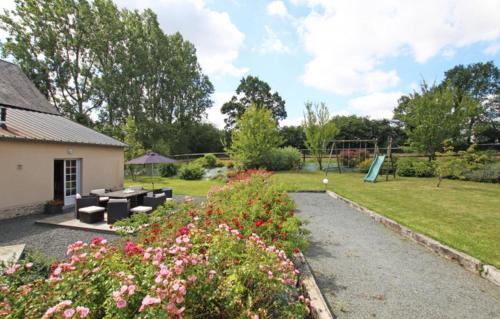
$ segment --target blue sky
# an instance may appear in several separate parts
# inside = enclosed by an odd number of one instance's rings
[[[151,8],[157,13],[161,25],[167,33],[179,31],[197,47],[200,64],[215,86],[214,107],[208,111],[208,120],[222,128],[224,120],[219,107],[230,98],[243,75],[255,75],[265,81],[285,99],[288,117],[282,124],[301,124],[304,101],[326,102],[332,114],[355,114],[377,118],[390,118],[398,97],[414,90],[422,79],[431,82],[441,80],[445,71],[458,64],[492,61],[500,67],[500,3],[496,0],[421,0],[417,1],[407,0],[289,0],[285,1],[241,0],[114,0],[119,6],[135,9]],[[1,0],[0,7],[12,8],[12,0]]]

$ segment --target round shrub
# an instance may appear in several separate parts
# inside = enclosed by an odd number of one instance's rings
[[[480,168],[473,169],[468,171],[464,173],[464,179],[467,180],[479,182],[500,183],[500,162],[490,163],[486,164]]]
[[[431,177],[435,176],[435,170],[434,166],[432,162],[419,160],[420,161],[414,161],[413,163],[413,167],[415,172],[415,176],[418,177]]]
[[[178,171],[178,167],[176,164],[172,163],[166,163],[168,164],[163,164],[160,168],[160,173],[162,177],[171,177],[176,175]]]
[[[202,178],[204,174],[204,169],[199,165],[195,163],[190,163],[182,166],[181,167],[178,172],[180,178],[186,180],[198,180]]]
[[[409,158],[399,158],[397,161],[397,176],[414,177],[415,175],[415,169],[413,165],[413,159]]]
[[[296,169],[300,169],[302,162],[301,156],[302,158],[301,152],[297,149],[293,147],[288,146],[283,148],[274,148],[265,154],[263,159],[259,166],[264,167],[269,170],[274,171],[279,171]]]
[[[203,167],[204,168],[213,168],[217,167],[218,163],[217,157],[213,154],[209,153],[208,154],[204,154],[204,156],[197,159],[193,162]]]

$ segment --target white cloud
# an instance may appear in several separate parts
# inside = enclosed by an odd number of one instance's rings
[[[266,12],[271,16],[287,17],[288,15],[288,11],[283,1],[277,0],[269,2],[266,8]]]
[[[212,95],[214,103],[212,107],[207,110],[207,121],[213,124],[220,129],[224,128],[225,124],[224,122],[225,116],[221,112],[221,108],[224,103],[230,100],[234,92],[217,92]]]
[[[266,33],[260,46],[254,50],[261,54],[278,53],[278,54],[285,53],[290,53],[289,47],[284,44],[278,36],[272,29],[272,28],[266,25],[265,28]]]
[[[368,93],[388,89],[397,85],[399,78],[396,70],[387,70],[383,64],[392,58],[404,55],[412,55],[417,62],[423,63],[439,54],[450,56],[452,51],[478,42],[489,43],[500,39],[500,25],[498,21],[500,14],[500,7],[497,0],[470,1],[466,0],[424,0],[418,1],[384,0],[375,1],[369,0],[335,1],[319,0],[294,0],[295,4],[305,4],[310,8],[310,12],[306,17],[301,19],[298,30],[302,38],[305,50],[313,57],[306,65],[302,79],[307,85],[339,94]],[[495,52],[495,47],[490,47],[487,52]]]
[[[193,43],[196,47],[199,61],[205,73],[211,76],[222,76],[226,75],[239,77],[248,72],[248,68],[235,66],[235,63],[238,57],[240,48],[242,48],[245,36],[232,22],[227,12],[216,11],[206,7],[204,0],[144,0],[140,1],[130,0],[115,0],[119,6],[131,9],[141,9],[150,8],[158,15],[158,19],[165,32],[172,33],[179,31],[185,38]]]
[[[401,92],[390,92],[388,93],[375,93],[363,96],[358,97],[351,99],[348,103],[350,109],[353,113],[358,114],[364,116],[368,116],[374,119],[391,119],[393,115],[393,110],[397,105],[397,100],[404,94]]]
[[[500,52],[500,42],[499,42],[489,45],[484,51],[484,53],[490,55],[494,55]]]
[[[287,117],[289,118],[284,119],[279,122],[281,127],[286,126],[297,126],[302,125],[303,119],[303,117],[297,117],[291,118]]]

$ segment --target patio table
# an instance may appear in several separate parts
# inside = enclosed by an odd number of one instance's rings
[[[115,191],[104,194],[108,197],[118,199],[126,199],[130,200],[130,206],[131,208],[142,205],[143,203],[143,198],[148,192],[152,192],[149,190],[133,190],[129,191],[125,190],[121,190],[119,191]]]

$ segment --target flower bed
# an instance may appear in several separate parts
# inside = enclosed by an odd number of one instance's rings
[[[169,214],[171,208],[165,207],[164,217],[160,218],[161,212],[155,215],[149,226],[141,227],[136,236],[123,243],[109,243],[101,238],[96,238],[90,243],[76,242],[68,247],[68,259],[54,264],[48,278],[28,282],[22,281],[32,269],[32,264],[18,264],[8,268],[0,278],[0,315],[9,318],[176,318],[184,317],[225,318],[302,318],[308,315],[308,299],[303,296],[298,281],[298,272],[289,256],[306,245],[299,221],[294,215],[293,201],[268,180],[265,174],[247,174],[236,177],[222,188],[210,193],[207,202],[199,207],[185,202],[175,214]]]

